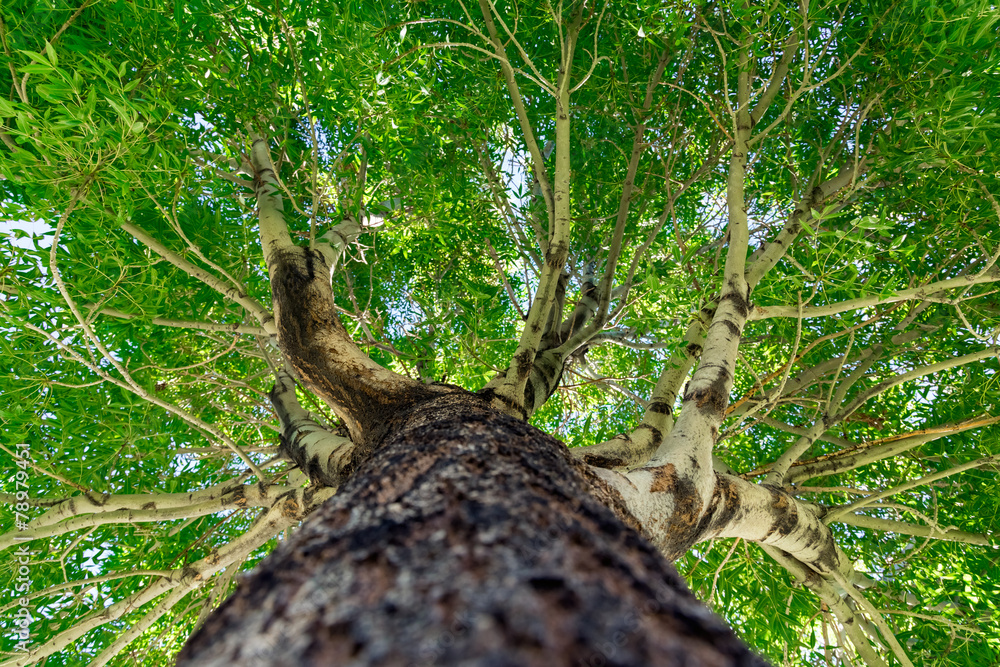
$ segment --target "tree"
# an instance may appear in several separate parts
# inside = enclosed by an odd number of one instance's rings
[[[6,664],[167,664],[199,627],[180,660],[200,665],[236,649],[247,664],[355,654],[361,664],[457,662],[460,650],[536,665],[548,650],[575,664],[652,664],[670,655],[752,662],[724,627],[700,610],[666,561],[754,648],[776,664],[993,665],[1000,658],[996,526],[1000,504],[997,388],[1000,179],[997,148],[998,11],[989,2],[663,3],[305,3],[230,5],[214,0],[157,7],[84,1],[80,4],[7,2],[0,11],[5,67],[0,105],[5,251],[0,277],[3,353],[4,513],[0,537],[13,596],[2,603]],[[260,566],[239,588],[237,573]]]

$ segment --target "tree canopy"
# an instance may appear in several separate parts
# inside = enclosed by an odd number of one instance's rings
[[[857,664],[986,665],[1000,661],[999,422],[1000,252],[1000,11],[986,0],[726,3],[712,2],[228,2],[213,0],[147,6],[122,0],[10,1],[0,7],[0,204],[4,242],[0,276],[0,381],[3,460],[0,577],[15,591],[21,547],[30,549],[31,660],[49,665],[167,663],[237,581],[334,490],[288,457],[270,392],[286,366],[277,348],[254,189],[254,137],[267,141],[293,241],[329,252],[338,314],[361,349],[377,364],[424,383],[448,383],[521,401],[532,424],[564,441],[589,465],[624,472],[644,465],[673,426],[711,323],[752,290],[711,455],[716,470],[783,489],[816,511],[864,581],[819,580],[784,552],[743,537],[710,539],[673,558],[693,590],[775,665]],[[0,600],[1,665],[28,664],[15,635],[16,594]],[[292,396],[317,429],[347,437],[351,429],[301,385]]]

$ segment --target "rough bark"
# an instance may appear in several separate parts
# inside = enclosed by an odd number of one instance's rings
[[[507,665],[552,667],[556,665],[763,665],[721,620],[696,601],[672,567],[651,544],[621,520],[630,518],[619,502],[619,516],[591,494],[615,494],[596,479],[587,480],[562,443],[523,422],[491,409],[483,397],[457,392],[413,406],[395,416],[383,442],[333,499],[314,513],[301,528],[240,585],[239,589],[193,636],[178,659],[178,665]]]

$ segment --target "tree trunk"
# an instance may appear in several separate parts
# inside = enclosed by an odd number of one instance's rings
[[[330,500],[239,585],[236,591],[191,639],[177,660],[179,665],[501,665],[532,666],[763,665],[720,620],[693,597],[671,565],[632,527],[626,510],[612,511],[614,493],[570,458],[563,443],[525,423],[492,410],[480,396],[459,391],[425,401],[396,416],[388,426],[385,441]]]

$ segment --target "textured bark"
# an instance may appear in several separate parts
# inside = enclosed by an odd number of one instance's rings
[[[765,665],[739,642],[725,624],[694,599],[668,561],[593,494],[615,494],[593,478],[589,483],[560,442],[520,421],[490,409],[482,398],[464,393],[435,398],[396,416],[384,442],[331,500],[240,585],[239,589],[193,636],[179,658],[179,665],[504,665],[552,667],[558,665]],[[620,503],[617,515],[629,519]]]

